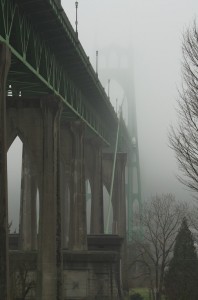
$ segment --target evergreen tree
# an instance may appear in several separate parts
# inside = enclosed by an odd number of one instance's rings
[[[168,300],[198,300],[198,260],[193,238],[192,234],[188,227],[186,219],[184,218],[180,229],[176,238],[173,255],[173,257],[170,262],[169,269],[166,274],[165,279],[165,292]]]

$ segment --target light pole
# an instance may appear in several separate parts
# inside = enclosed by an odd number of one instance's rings
[[[110,96],[110,79],[108,79],[108,99]]]
[[[76,12],[76,19],[75,23],[76,27],[76,34],[78,37],[78,1],[75,2]]]
[[[98,49],[96,52],[96,73],[98,76]]]

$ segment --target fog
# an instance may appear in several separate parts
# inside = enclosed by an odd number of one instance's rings
[[[179,174],[178,166],[174,156],[174,152],[168,147],[168,132],[170,124],[176,124],[176,115],[175,108],[177,107],[178,89],[181,85],[181,65],[182,55],[181,50],[182,40],[182,36],[186,28],[192,24],[198,13],[198,2],[195,0],[152,0],[79,0],[78,13],[78,34],[79,38],[89,57],[95,69],[95,51],[113,45],[117,45],[125,48],[129,48],[133,56],[133,72],[137,113],[137,119],[139,146],[142,190],[143,200],[145,200],[155,193],[173,193],[178,200],[192,200],[192,193],[179,183],[175,176]],[[62,4],[74,28],[75,28],[75,0],[64,0]],[[115,100],[111,99],[112,102],[115,106]],[[100,62],[100,51],[99,53],[99,64]],[[99,73],[99,77],[103,75]]]
[[[178,200],[186,200],[191,201],[192,197],[191,192],[178,182],[175,175],[180,173],[173,152],[169,147],[167,134],[170,124],[176,124],[176,115],[175,110],[178,93],[177,88],[181,86],[181,63],[182,57],[181,53],[182,35],[186,27],[192,23],[198,12],[198,0],[79,0],[78,13],[78,37],[95,69],[95,52],[99,49],[99,70],[100,68],[100,55],[103,49],[114,44],[130,50],[133,57],[133,79],[135,91],[140,160],[142,191],[143,201],[157,193],[173,193]],[[14,221],[13,229],[17,227],[15,223],[15,215],[20,210],[16,203],[19,202],[20,172],[20,160],[21,146],[19,142],[9,150],[8,159],[9,191],[10,215],[9,219]],[[62,4],[71,23],[75,29],[75,0],[62,0]],[[111,86],[111,101],[115,106],[115,94],[118,93],[118,101],[121,101],[122,93],[114,84],[114,91]],[[16,180],[16,169],[19,171]],[[98,73],[101,78],[102,74]]]

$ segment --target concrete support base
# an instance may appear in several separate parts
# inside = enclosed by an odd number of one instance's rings
[[[63,299],[68,300],[76,299],[77,300],[91,300],[95,299],[102,300],[106,299],[107,300],[122,299],[119,295],[121,294],[120,289],[120,251],[123,239],[115,235],[108,236],[106,235],[95,235],[91,236],[88,236],[88,251],[63,251]],[[32,276],[27,278],[26,285],[36,278],[37,260],[37,251],[29,252],[16,251],[17,249],[14,251],[10,251],[11,268],[13,273],[18,272],[20,265],[25,263]],[[34,284],[27,296],[28,299],[37,300]],[[17,239],[17,234],[14,238]]]

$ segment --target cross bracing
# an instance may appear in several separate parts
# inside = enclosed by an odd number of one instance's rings
[[[110,144],[113,130],[117,127],[117,118],[115,113],[102,86],[99,81],[73,29],[61,7],[55,2],[51,0],[36,0],[38,1],[26,0],[15,1],[13,0],[0,0],[0,40],[8,45],[12,53],[12,62],[8,78],[8,91],[11,86],[13,94],[25,96],[45,95],[51,93],[55,94],[62,100],[65,105],[65,110],[63,115],[71,114],[82,119],[106,144]]]

